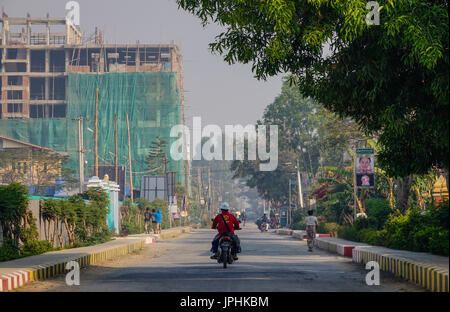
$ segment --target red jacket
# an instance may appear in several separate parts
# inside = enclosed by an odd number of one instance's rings
[[[226,211],[222,212],[223,217],[227,223],[228,226],[232,234],[233,233],[234,235],[234,230],[240,230],[239,222],[238,221],[234,215]],[[218,229],[219,234],[221,234],[225,232],[229,232],[222,219],[221,214],[218,214],[215,218],[212,225],[212,229]]]

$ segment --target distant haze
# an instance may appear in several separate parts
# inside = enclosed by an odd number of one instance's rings
[[[134,43],[138,40],[142,43],[171,43],[172,41],[180,46],[183,54],[183,70],[185,94],[186,116],[186,124],[191,125],[193,116],[201,116],[203,124],[217,124],[221,126],[228,124],[240,124],[244,125],[252,123],[261,118],[265,107],[272,102],[281,90],[281,76],[273,78],[265,82],[256,80],[251,71],[251,65],[236,64],[231,66],[224,62],[221,56],[211,55],[208,45],[220,31],[219,26],[213,25],[205,29],[201,25],[199,19],[178,8],[175,0],[79,0],[80,8],[80,22],[83,33],[93,34],[96,26],[103,31],[106,43]],[[48,12],[51,17],[64,17],[66,0],[0,0],[0,5],[10,17],[26,17],[27,11],[33,17],[45,17]]]

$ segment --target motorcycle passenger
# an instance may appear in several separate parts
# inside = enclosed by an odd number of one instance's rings
[[[216,216],[214,220],[211,229],[218,229],[218,234],[214,238],[212,242],[212,246],[211,251],[213,254],[210,259],[217,259],[217,253],[219,241],[223,234],[227,233],[231,233],[231,237],[235,248],[234,247],[233,257],[235,261],[239,258],[235,254],[241,252],[240,241],[237,235],[234,234],[234,230],[239,230],[241,229],[238,221],[234,215],[229,212],[229,204],[225,202],[220,204],[221,213]],[[225,221],[227,225],[223,222]]]

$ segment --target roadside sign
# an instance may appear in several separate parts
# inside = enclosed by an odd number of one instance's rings
[[[373,188],[375,183],[374,178],[374,148],[357,148],[356,151],[355,163],[356,185],[359,188]]]
[[[374,154],[374,149],[372,148],[357,148],[356,150],[356,154],[358,155],[363,154],[361,155],[368,154]]]

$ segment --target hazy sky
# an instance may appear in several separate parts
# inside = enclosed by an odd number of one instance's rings
[[[192,116],[202,116],[202,125],[209,124],[217,124],[222,126],[226,124],[244,124],[253,123],[262,116],[264,108],[274,100],[281,90],[281,76],[269,80],[265,82],[256,80],[251,71],[251,65],[236,64],[231,66],[224,62],[221,56],[212,55],[209,50],[208,45],[219,32],[220,28],[214,25],[204,29],[197,18],[178,8],[175,0],[78,0],[80,7],[80,22],[82,31],[92,34],[97,26],[104,31],[106,43],[134,43],[138,40],[142,43],[169,43],[173,41],[181,47],[183,58],[183,70],[185,94],[186,116],[186,122],[189,126],[192,121]],[[25,17],[28,11],[32,17],[45,17],[47,12],[53,17],[64,17],[66,0],[0,0],[0,5],[10,17]]]

